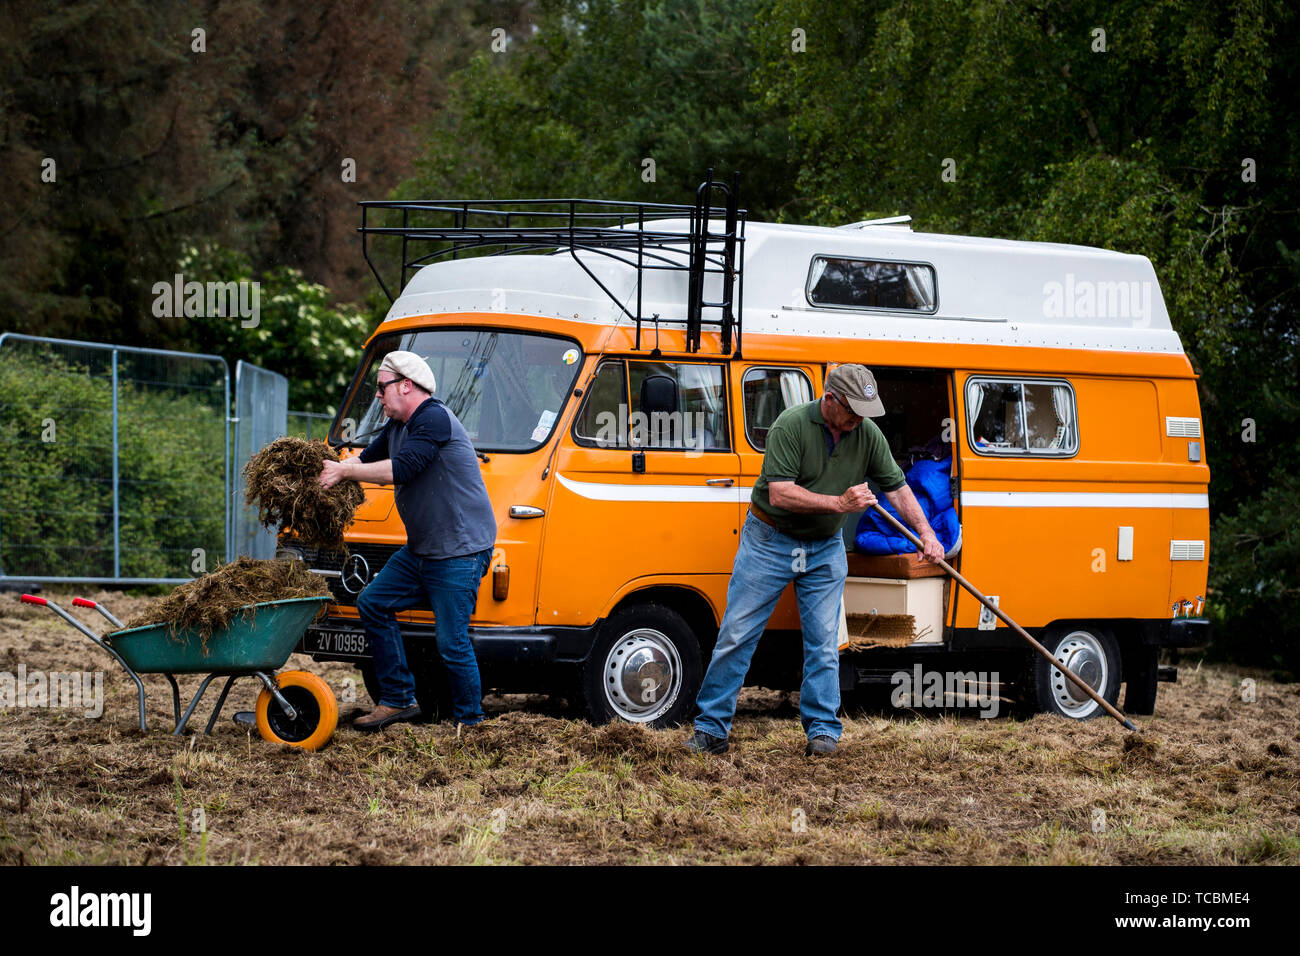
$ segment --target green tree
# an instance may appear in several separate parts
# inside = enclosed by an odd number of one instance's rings
[[[184,276],[203,282],[258,282],[260,310],[256,326],[238,316],[202,315],[185,320],[193,324],[187,335],[195,350],[222,355],[233,369],[239,359],[284,375],[288,380],[290,409],[333,413],[357,367],[366,340],[377,323],[375,315],[363,309],[334,302],[329,290],[320,284],[308,282],[298,270],[283,265],[255,274],[247,258],[238,252],[211,246],[187,249],[177,268]]]

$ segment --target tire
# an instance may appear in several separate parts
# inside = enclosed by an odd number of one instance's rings
[[[582,671],[582,688],[587,715],[593,723],[602,724],[618,719],[659,728],[680,726],[691,716],[702,677],[700,646],[696,636],[677,611],[663,605],[650,603],[625,607],[613,614],[602,628]]]
[[[1057,627],[1050,630],[1041,642],[1055,659],[1069,666],[1108,702],[1115,705],[1122,680],[1122,662],[1117,643],[1108,631],[1093,625],[1083,625],[1078,627]],[[1050,665],[1035,651],[1031,668],[1030,684],[1036,710],[1078,720],[1088,719],[1107,713],[1102,707],[1084,693],[1057,668]]]
[[[338,722],[337,702],[334,693],[320,676],[304,671],[288,671],[277,675],[276,682],[281,694],[296,711],[296,717],[291,721],[277,703],[269,690],[263,689],[258,698],[255,711],[257,727],[263,739],[311,751],[318,750],[332,738]]]

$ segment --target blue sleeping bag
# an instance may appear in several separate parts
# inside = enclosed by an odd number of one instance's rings
[[[906,474],[907,484],[913,491],[926,517],[947,554],[951,553],[960,539],[960,529],[951,492],[951,456],[940,461],[924,460],[917,462]],[[916,553],[916,547],[872,509],[863,514],[856,529],[855,546],[859,552],[875,555]],[[881,498],[879,503],[883,509],[906,526],[906,522],[887,499]]]

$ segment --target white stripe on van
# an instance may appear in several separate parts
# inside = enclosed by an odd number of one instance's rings
[[[962,492],[961,501],[964,507],[1037,508],[1133,508],[1206,510],[1209,506],[1208,495],[1189,493],[1076,493],[1057,492]]]
[[[710,502],[735,504],[749,501],[753,486],[711,487],[703,484],[704,478],[696,485],[630,484],[574,481],[559,473],[558,480],[568,490],[582,497],[593,500],[637,502]]]

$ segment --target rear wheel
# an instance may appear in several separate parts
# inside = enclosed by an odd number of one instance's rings
[[[317,750],[331,739],[337,726],[338,717],[337,702],[332,690],[319,676],[306,671],[288,671],[278,675],[276,681],[280,693],[295,711],[293,719],[284,712],[269,690],[263,689],[257,700],[255,716],[260,735],[268,741],[285,744],[311,751]]]
[[[1067,627],[1050,630],[1042,643],[1057,662],[1069,668],[1110,704],[1117,703],[1122,676],[1121,659],[1117,643],[1109,633],[1099,627],[1089,625],[1081,627]],[[1087,719],[1105,713],[1104,709],[1073,682],[1056,666],[1050,665],[1036,652],[1033,658],[1031,685],[1037,710],[1079,720]]]
[[[699,641],[681,616],[674,609],[658,604],[642,604],[623,608],[607,620],[583,669],[582,682],[588,718],[599,725],[617,719],[659,727],[679,726],[689,718],[702,680]]]

